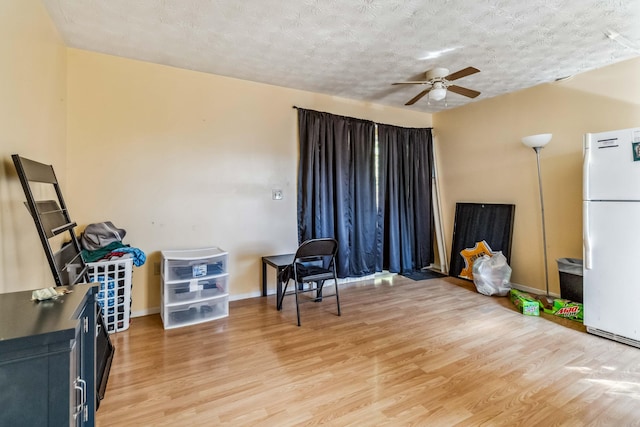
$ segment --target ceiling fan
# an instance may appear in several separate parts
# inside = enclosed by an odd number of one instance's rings
[[[431,100],[438,101],[444,99],[447,93],[447,90],[471,98],[475,98],[481,93],[474,90],[451,84],[451,81],[480,72],[481,71],[473,67],[468,67],[450,74],[448,69],[444,68],[436,68],[429,70],[425,73],[425,80],[421,81],[410,81],[393,83],[393,85],[414,84],[429,85],[429,87],[421,92],[404,105],[412,105],[428,93],[430,93],[429,98]]]

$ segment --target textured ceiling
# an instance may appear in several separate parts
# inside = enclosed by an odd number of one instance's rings
[[[518,90],[604,66],[640,55],[640,0],[230,0],[42,0],[68,46],[98,52],[247,80],[426,112],[434,112]],[[391,82],[421,79],[423,72],[434,67],[445,67],[453,72],[472,65],[482,72],[455,81],[457,85],[477,90],[482,93],[475,101],[450,92],[444,101],[429,101],[427,96],[408,108],[403,104],[426,87],[418,85],[391,86]],[[613,31],[623,36],[614,41],[605,36],[605,31]]]

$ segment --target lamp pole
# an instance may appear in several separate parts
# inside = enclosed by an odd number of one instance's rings
[[[522,138],[522,143],[535,151],[536,155],[538,178],[542,225],[543,243],[543,250],[545,274],[545,289],[548,304],[550,302],[548,270],[547,247],[545,217],[544,206],[543,189],[541,176],[540,159],[540,150],[553,138],[551,133],[546,134],[542,134],[527,136]]]
[[[546,296],[549,297],[548,267],[547,252],[546,230],[545,221],[545,213],[544,206],[543,189],[541,177],[540,158],[540,151],[543,147],[532,147],[536,153],[537,165],[538,178],[539,184],[539,189],[541,212],[542,229],[543,239],[543,246],[544,260],[545,274]]]

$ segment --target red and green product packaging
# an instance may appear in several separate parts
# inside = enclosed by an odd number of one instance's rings
[[[566,318],[580,322],[583,322],[584,318],[584,313],[583,304],[574,302],[564,299],[555,299],[553,305],[553,315]]]

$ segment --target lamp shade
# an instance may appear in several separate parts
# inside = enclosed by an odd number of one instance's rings
[[[528,136],[522,138],[522,143],[527,146],[533,148],[542,148],[550,141],[552,137],[552,133],[546,133],[544,134],[540,134]]]

